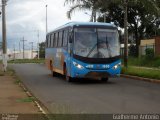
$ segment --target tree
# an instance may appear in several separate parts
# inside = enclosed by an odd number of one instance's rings
[[[159,1],[157,0],[133,0],[129,0],[128,3],[128,29],[129,33],[134,33],[136,46],[136,53],[138,56],[140,40],[146,37],[150,37],[154,35],[155,35],[155,30],[157,34],[158,33],[158,29],[157,25],[158,25],[160,20],[159,18],[160,14]],[[106,18],[107,22],[114,22],[114,24],[121,28],[124,28],[124,18],[121,16],[124,16],[124,11],[122,3],[122,1],[118,3],[116,3],[112,2],[107,5],[109,6],[102,6],[101,11],[102,13],[107,12]],[[100,16],[102,17],[99,17],[98,21],[103,21],[103,17],[105,16]]]
[[[67,16],[70,20],[71,18],[71,16],[73,13],[74,12],[77,10],[81,10],[79,11],[83,10],[81,11],[90,10],[92,12],[91,15],[91,21],[94,22],[92,21],[96,22],[96,13],[98,12],[99,8],[99,6],[102,2],[102,0],[66,0],[65,2],[65,6],[67,4],[71,4],[72,5],[68,12],[67,11]]]
[[[41,42],[39,45],[39,51],[40,49],[39,53],[40,55],[39,54],[40,58],[45,58],[45,42]]]

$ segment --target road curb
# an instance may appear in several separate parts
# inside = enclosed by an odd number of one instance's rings
[[[33,101],[37,107],[38,107],[42,114],[46,114],[48,111],[49,110],[44,110],[44,108],[43,110],[44,104],[42,108],[42,103],[34,96],[22,82],[20,82],[19,85],[25,92],[26,93],[28,97],[33,97],[37,99]],[[40,104],[41,104],[41,105],[40,106]],[[46,108],[45,107],[45,109],[46,109]]]
[[[126,78],[131,78],[137,80],[149,82],[154,83],[160,84],[160,80],[154,79],[146,78],[135,76],[122,74],[119,76]]]
[[[38,108],[41,113],[48,119],[50,119],[50,117],[51,116],[47,115],[51,113],[45,106],[42,102],[38,100],[37,97],[34,96],[22,82],[20,82],[19,85],[25,92],[26,93],[28,97],[33,97],[37,99],[35,100],[33,101],[34,103]]]

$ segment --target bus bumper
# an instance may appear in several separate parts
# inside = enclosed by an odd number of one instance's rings
[[[121,62],[118,61],[114,63],[113,63],[110,65],[111,67],[106,69],[101,70],[99,69],[89,69],[85,67],[79,68],[73,65],[72,66],[71,77],[76,78],[105,78],[112,77],[116,77],[120,76],[121,68],[121,66],[118,66],[115,70],[113,67],[114,66],[119,63]],[[84,63],[83,66],[85,66]]]

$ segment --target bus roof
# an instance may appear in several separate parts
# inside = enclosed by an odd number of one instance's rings
[[[68,23],[67,23],[61,26],[50,32],[48,33],[50,33],[57,30],[68,27],[79,26],[103,26],[112,27],[116,27],[116,26],[110,23],[94,22],[70,22]]]
[[[66,26],[73,26],[77,25],[75,26],[81,25],[86,26],[84,25],[89,26],[87,25],[96,26],[100,26],[98,25],[105,26],[110,26],[115,27],[115,25],[109,23],[95,22],[68,22],[70,23],[65,23],[67,24],[63,25],[63,27]]]

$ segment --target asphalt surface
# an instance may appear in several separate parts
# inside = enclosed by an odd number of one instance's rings
[[[53,113],[101,113],[99,114],[108,113],[160,113],[160,84],[151,83],[129,79],[123,78],[115,78],[109,79],[109,83],[102,82],[97,80],[93,80],[81,79],[80,80],[76,79],[75,82],[69,83],[65,81],[64,77],[60,76],[56,77],[52,77],[49,70],[44,65],[36,64],[12,64],[11,67],[15,69],[18,76],[33,94]]]

